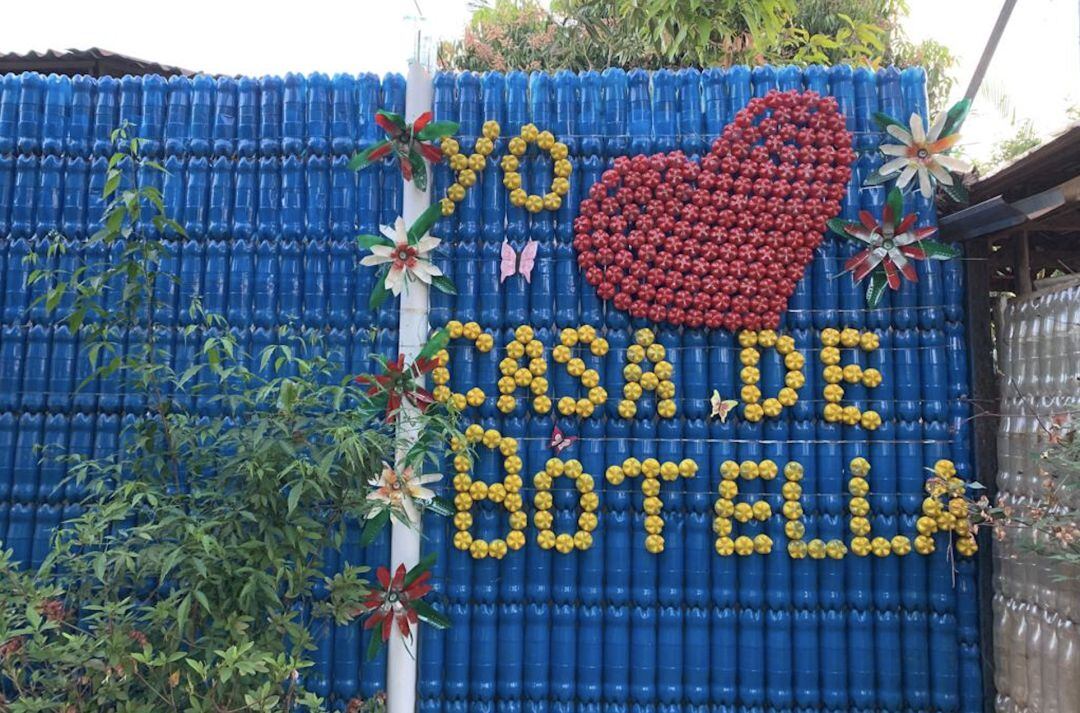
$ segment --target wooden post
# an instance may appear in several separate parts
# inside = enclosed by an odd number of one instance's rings
[[[1012,238],[1016,241],[1016,261],[1014,266],[1018,295],[1023,297],[1032,294],[1033,288],[1032,275],[1030,257],[1030,247],[1028,231],[1024,230]]]

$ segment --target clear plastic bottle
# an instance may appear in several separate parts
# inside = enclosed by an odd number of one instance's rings
[[[1044,632],[1044,627],[1040,610],[1036,605],[1028,603],[1023,605],[1026,624],[1026,638],[1021,640],[1026,642],[1026,664],[1027,706],[1034,711],[1044,711],[1044,692],[1042,686],[1042,670],[1047,663],[1042,658],[1042,643]]]
[[[1028,688],[1027,642],[1029,629],[1026,610],[1030,605],[1018,604],[1013,602],[1013,623],[1011,639],[1013,644],[1008,666],[1010,680],[1009,685],[1010,695],[1019,706],[1026,707],[1029,701]]]
[[[994,685],[999,694],[1008,693],[1010,684],[1009,668],[1001,663],[1010,660],[1013,639],[1010,635],[1010,628],[1013,624],[1013,608],[1003,595],[999,592],[992,598],[992,610],[994,621],[993,648],[994,659],[997,664],[994,668]]]
[[[1057,665],[1059,670],[1058,679],[1058,697],[1059,709],[1061,713],[1080,713],[1080,654],[1080,629],[1074,621],[1066,619],[1061,622],[1058,633],[1058,642]]]

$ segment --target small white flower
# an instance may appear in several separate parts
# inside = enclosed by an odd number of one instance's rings
[[[880,148],[885,155],[895,157],[883,164],[879,170],[880,176],[888,176],[894,173],[899,173],[896,184],[901,190],[917,175],[919,180],[919,190],[926,199],[933,196],[932,177],[944,185],[953,185],[954,179],[950,172],[965,173],[971,170],[971,165],[963,160],[944,154],[960,139],[957,132],[944,137],[940,136],[948,116],[943,111],[937,117],[928,132],[924,131],[922,119],[918,114],[911,114],[909,131],[896,124],[890,124],[885,130],[901,144],[883,144]]]
[[[433,277],[438,277],[444,273],[430,261],[430,253],[441,243],[440,239],[429,235],[422,238],[414,245],[409,244],[406,227],[403,219],[399,217],[393,226],[381,226],[381,232],[394,243],[393,247],[385,245],[375,245],[370,248],[372,254],[361,259],[361,265],[374,266],[390,263],[390,267],[385,278],[385,285],[395,296],[400,295],[408,278],[415,278],[430,286]]]

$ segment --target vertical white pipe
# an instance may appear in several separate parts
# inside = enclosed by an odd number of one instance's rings
[[[395,626],[389,641],[387,676],[387,713],[414,713],[416,709],[417,664],[415,653]],[[413,279],[402,293],[399,320],[399,350],[406,364],[410,364],[423,347],[429,333],[429,289],[422,283]],[[407,77],[405,107],[405,120],[410,123],[423,113],[432,109],[433,81],[427,70],[416,61],[411,61]],[[408,569],[418,563],[420,556],[420,532],[391,519],[391,571],[401,563]],[[418,190],[411,181],[404,181],[403,204],[403,219],[408,227],[430,206],[430,179],[427,190]],[[398,468],[402,467],[407,445],[416,439],[418,425],[415,410],[405,403],[398,425],[399,449],[397,454]],[[415,649],[416,637],[415,631],[411,646]]]

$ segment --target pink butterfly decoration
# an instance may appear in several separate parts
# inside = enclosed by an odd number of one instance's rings
[[[507,278],[515,274],[520,274],[527,283],[531,283],[531,275],[535,262],[538,246],[538,242],[534,240],[529,240],[520,253],[516,253],[508,241],[504,239],[501,248],[500,283],[504,282]]]
[[[549,447],[554,451],[556,455],[560,455],[565,450],[578,440],[578,436],[566,436],[558,426],[554,426],[550,440]]]

